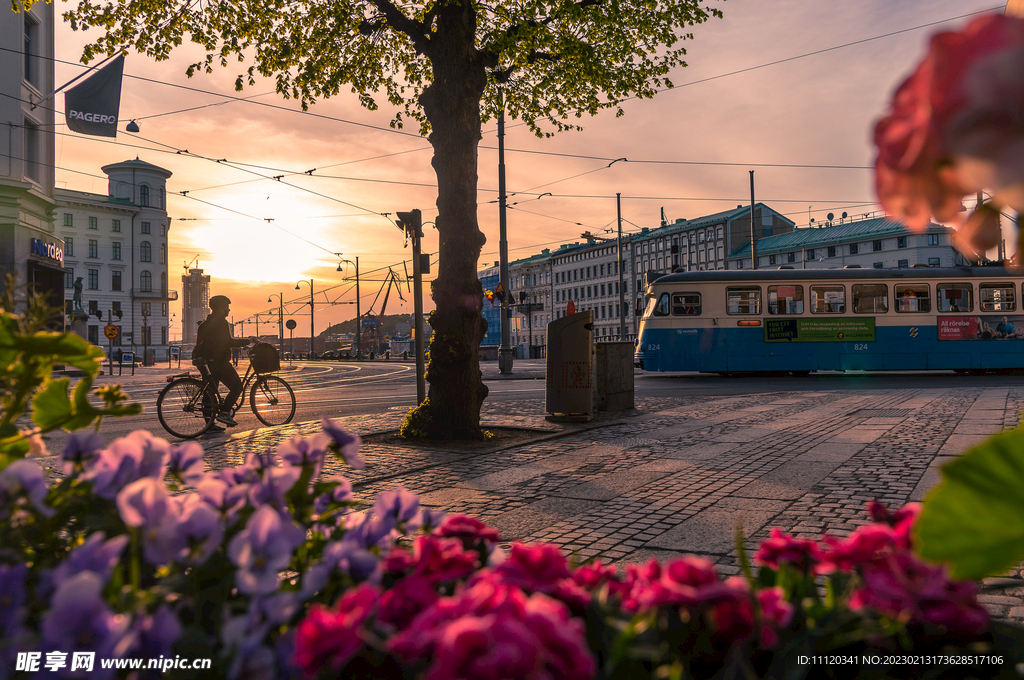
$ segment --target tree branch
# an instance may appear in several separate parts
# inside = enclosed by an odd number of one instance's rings
[[[408,36],[411,40],[418,54],[423,54],[428,50],[429,40],[425,30],[426,26],[408,17],[389,0],[370,0],[371,4],[376,7],[383,16],[387,25]],[[379,24],[379,20],[373,24]]]

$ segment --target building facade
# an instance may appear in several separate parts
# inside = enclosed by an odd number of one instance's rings
[[[517,358],[541,358],[545,356],[547,323],[551,320],[552,306],[552,277],[550,249],[544,249],[538,254],[527,258],[523,258],[509,263],[509,275],[512,309],[510,328],[510,344],[517,348]]]
[[[75,280],[82,278],[82,306],[89,316],[86,339],[97,345],[136,351],[150,350],[158,361],[167,357],[171,319],[168,304],[177,298],[177,291],[168,288],[168,243],[171,221],[166,210],[166,181],[172,174],[163,168],[135,159],[102,167],[108,178],[108,195],[59,189],[55,192],[57,217],[55,231],[64,244],[64,262],[63,287],[66,293],[68,313]],[[118,337],[112,341],[104,337],[103,329],[108,321],[119,328]]]
[[[624,238],[622,242],[623,275],[620,288],[619,263],[619,252],[616,240],[603,240],[594,238],[583,244],[564,245],[552,255],[552,271],[553,277],[552,292],[555,308],[555,318],[566,316],[566,306],[571,299],[577,312],[590,310],[594,311],[594,337],[597,342],[635,339],[632,316],[630,311],[633,245],[630,238]],[[627,338],[620,337],[620,318],[625,315]],[[620,303],[619,290],[623,291],[624,304]]]
[[[64,299],[63,242],[54,232],[53,218],[56,207],[54,196],[54,114],[52,100],[45,99],[54,89],[53,61],[54,47],[54,9],[52,4],[37,3],[29,11],[0,13],[0,57],[0,91],[8,96],[0,97],[0,115],[8,128],[8,135],[0,137],[0,286],[4,285],[4,275],[13,274],[21,287],[27,284],[43,295],[54,308],[62,308]],[[24,299],[25,288],[18,287],[16,299]]]
[[[861,220],[850,219],[822,227],[801,229],[782,235],[760,240],[757,245],[758,268],[774,269],[783,266],[808,269],[853,267],[870,268],[904,268],[917,266],[950,267],[970,264],[952,245],[955,229],[933,223],[923,232],[911,231],[901,223],[890,219],[869,217]],[[728,259],[730,268],[749,269],[751,265],[751,251],[748,243],[731,252]]]

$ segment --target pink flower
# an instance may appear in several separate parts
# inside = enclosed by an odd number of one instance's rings
[[[379,607],[378,619],[400,630],[407,628],[414,618],[436,602],[439,598],[435,590],[435,581],[417,574],[402,579],[393,587],[384,593],[381,597]]]
[[[784,599],[783,590],[779,587],[761,589],[758,594],[758,598],[761,609],[761,645],[766,648],[774,648],[779,642],[778,631],[789,626],[792,621],[795,607]]]
[[[379,594],[376,588],[363,584],[346,593],[331,611],[319,604],[313,606],[305,619],[298,625],[295,643],[294,662],[310,677],[314,676],[326,665],[335,670],[342,668],[359,650],[364,643],[359,629],[371,613]]]
[[[412,555],[398,546],[393,548],[385,560],[384,567],[385,571],[398,574],[410,572],[431,582],[456,579],[468,576],[478,566],[479,558],[478,553],[465,551],[460,541],[453,539],[442,539],[432,536],[421,536],[416,538]]]
[[[925,563],[908,551],[901,551],[863,566],[861,570],[864,586],[855,591],[849,600],[852,609],[869,607],[894,618],[904,618],[912,622],[938,625],[959,633],[979,633],[988,626],[988,614],[976,600],[977,588],[974,583],[951,580],[944,567]]]
[[[876,499],[868,502],[868,514],[874,522],[893,527],[893,537],[895,544],[899,547],[908,549],[912,548],[912,539],[911,534],[913,526],[921,512],[922,504],[914,502],[907,503],[893,514],[886,505]]]
[[[447,517],[444,521],[433,533],[440,537],[460,538],[467,550],[475,547],[482,542],[492,545],[500,540],[500,533],[477,519],[464,515],[454,515]]]
[[[716,632],[731,641],[742,641],[751,636],[755,629],[755,618],[749,584],[744,577],[734,576],[726,580],[724,585],[729,595],[714,606],[711,617],[715,623]],[[783,590],[779,587],[761,589],[757,593],[756,598],[760,611],[760,626],[757,630],[761,646],[765,648],[773,648],[780,642],[778,631],[791,623],[795,608],[784,599]]]
[[[819,547],[816,541],[807,539],[800,539],[783,532],[778,528],[774,528],[769,538],[762,542],[755,556],[755,562],[768,566],[774,569],[778,569],[780,564],[791,564],[804,571],[819,561]]]
[[[644,610],[665,606],[674,607],[695,607],[710,606],[731,597],[731,591],[719,578],[713,563],[706,559],[689,555],[660,567],[654,559],[645,567],[635,571],[631,591],[623,604],[632,611],[632,607]]]
[[[884,524],[873,524],[860,527],[847,539],[838,539],[826,534],[823,539],[829,547],[820,553],[821,562],[816,569],[816,573],[829,573],[835,570],[851,571],[858,566],[872,561],[893,551],[897,547],[894,529]]]
[[[590,595],[576,584],[572,577],[565,557],[556,546],[549,544],[542,544],[531,546],[516,543],[512,546],[507,560],[494,567],[494,572],[506,582],[529,591],[548,594],[576,608],[583,608],[590,602]]]
[[[511,617],[491,614],[480,617],[468,616],[460,618],[446,626],[439,638],[435,648],[435,660],[426,674],[426,680],[457,680],[467,678],[478,680],[503,680],[515,678],[541,678],[543,653],[540,642],[524,622]]]

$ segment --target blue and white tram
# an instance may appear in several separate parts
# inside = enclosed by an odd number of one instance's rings
[[[659,278],[648,286],[635,358],[642,369],[654,371],[745,372],[790,372],[798,374],[820,370],[936,370],[975,371],[1024,368],[1024,275],[1001,267],[956,268],[771,270],[744,270],[677,273]]]

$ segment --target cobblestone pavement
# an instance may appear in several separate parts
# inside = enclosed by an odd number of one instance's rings
[[[623,413],[599,413],[587,424],[557,424],[544,421],[542,399],[485,403],[482,418],[484,425],[535,429],[536,439],[485,453],[460,453],[457,446],[436,448],[368,443],[362,448],[367,467],[359,472],[336,464],[325,466],[325,474],[347,474],[361,499],[370,501],[377,492],[400,485],[420,495],[423,505],[477,516],[499,529],[506,541],[551,542],[584,558],[598,556],[621,564],[693,553],[710,557],[727,575],[738,571],[733,531],[741,521],[750,551],[776,526],[800,536],[818,538],[824,529],[841,537],[866,522],[865,503],[875,497],[895,506],[920,498],[939,481],[938,467],[993,433],[1017,426],[1024,403],[1024,387],[953,387],[928,389],[870,389],[765,393],[719,398],[697,397],[637,398],[637,409]],[[247,452],[272,447],[288,436],[320,431],[315,421],[245,433],[207,447],[207,465],[216,468],[239,463]],[[1002,579],[989,579],[982,600],[995,616],[1024,622],[1024,579],[1018,568]],[[347,426],[363,435],[397,429],[405,410],[395,410],[381,415],[343,419]]]

